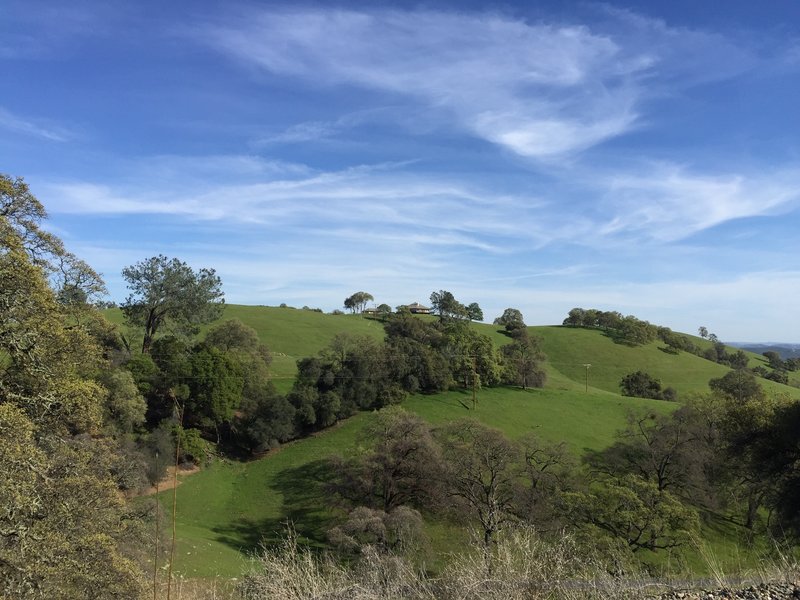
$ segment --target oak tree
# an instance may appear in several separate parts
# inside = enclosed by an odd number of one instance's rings
[[[479,520],[483,536],[484,550],[488,553],[496,534],[510,521],[514,519],[512,510],[516,492],[517,468],[519,456],[519,448],[499,431],[468,419],[463,419],[445,426],[437,431],[446,468],[446,480],[449,495]]]
[[[224,302],[220,279],[213,269],[201,269],[195,272],[190,266],[176,258],[169,259],[162,254],[145,260],[123,269],[122,273],[131,292],[121,308],[128,324],[144,328],[142,352],[148,354],[157,333],[163,328],[171,329],[173,333],[193,334],[197,332],[197,325],[217,319],[222,313]]]

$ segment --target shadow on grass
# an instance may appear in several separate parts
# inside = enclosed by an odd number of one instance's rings
[[[334,473],[326,460],[318,460],[300,466],[283,470],[264,488],[264,494],[282,494],[283,502],[279,517],[258,520],[245,518],[239,519],[227,525],[214,528],[213,531],[218,534],[217,540],[246,554],[251,554],[265,545],[274,545],[286,537],[287,527],[290,523],[297,533],[300,542],[313,547],[319,547],[325,544],[327,530],[333,526],[334,514],[330,484]]]
[[[440,395],[431,395],[429,400],[448,406],[465,408],[467,410],[471,410],[471,392],[463,391],[465,390],[450,390],[450,397],[445,398]],[[462,396],[469,398],[469,404],[457,397],[453,397],[454,392]]]

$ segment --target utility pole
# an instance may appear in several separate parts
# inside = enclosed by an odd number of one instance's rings
[[[586,363],[582,364],[585,368],[585,392],[588,393],[589,372],[589,368],[593,365]]]
[[[153,600],[157,600],[157,586],[158,566],[159,544],[159,517],[159,501],[158,497],[159,489],[159,482],[156,478],[155,485],[155,544],[154,561],[153,584]],[[156,463],[158,466],[159,458],[159,453],[156,449],[155,456]]]
[[[176,450],[173,478],[172,527],[172,541],[168,574],[167,600],[171,599],[171,588],[173,567],[175,558],[176,534],[177,493],[177,489],[178,481],[177,476],[179,463],[180,449],[180,439],[183,432],[183,409],[173,395],[174,406],[177,414],[178,426],[176,438]]]

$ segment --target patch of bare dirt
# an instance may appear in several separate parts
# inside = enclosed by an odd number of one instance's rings
[[[144,496],[152,495],[156,493],[175,488],[175,466],[171,466],[167,467],[167,471],[163,479],[159,481],[157,486],[152,486],[143,491],[141,495]],[[184,476],[195,474],[201,470],[199,466],[195,465],[193,465],[186,467],[182,466],[178,467],[178,474],[177,485],[181,485],[181,480]]]

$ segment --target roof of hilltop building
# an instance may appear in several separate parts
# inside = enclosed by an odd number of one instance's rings
[[[409,311],[413,313],[431,313],[431,308],[424,306],[417,302],[406,305]]]

